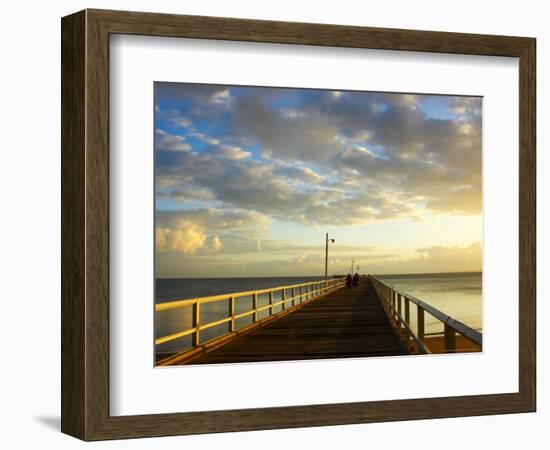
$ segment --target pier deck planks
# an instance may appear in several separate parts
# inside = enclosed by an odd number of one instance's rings
[[[392,329],[370,280],[362,278],[359,288],[342,288],[314,301],[291,313],[195,359],[186,364],[198,364],[317,359],[351,357],[403,355],[398,338]]]

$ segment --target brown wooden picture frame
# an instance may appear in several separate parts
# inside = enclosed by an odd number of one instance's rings
[[[526,412],[536,411],[536,249],[536,201],[535,197],[536,147],[536,40],[532,38],[344,26],[99,10],[86,10],[62,18],[62,362],[62,408],[61,427],[63,432],[85,440],[128,438],[298,427]],[[122,34],[375,49],[513,57],[519,58],[519,167],[519,391],[513,393],[296,406],[129,416],[109,416],[109,38],[110,34]]]

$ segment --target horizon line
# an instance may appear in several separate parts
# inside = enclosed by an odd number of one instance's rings
[[[324,278],[324,275],[291,275],[287,276],[283,275],[277,276],[227,276],[205,277],[159,277],[155,276],[155,280],[186,279],[240,279],[263,278],[314,278]],[[478,273],[482,274],[483,270],[469,270],[467,271],[455,271],[433,272],[403,273],[361,273],[360,275],[390,276],[400,276],[423,275],[434,275],[457,274],[471,274]],[[335,273],[328,276],[331,278],[338,275],[346,275],[344,274],[339,274]]]

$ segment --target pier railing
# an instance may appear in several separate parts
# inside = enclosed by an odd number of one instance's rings
[[[154,305],[156,314],[164,311],[188,308],[192,308],[192,323],[191,327],[155,339],[155,344],[160,345],[192,334],[192,350],[206,343],[201,340],[201,331],[227,323],[229,331],[224,335],[209,340],[212,341],[223,337],[236,331],[236,320],[252,316],[252,323],[246,326],[249,327],[260,321],[259,313],[263,311],[270,311],[267,317],[260,320],[271,319],[293,308],[312,301],[345,285],[345,278],[335,278],[337,279],[322,280],[292,285],[219,295],[191,299],[171,301]],[[227,302],[228,306],[227,316],[217,320],[201,323],[201,306],[213,302]],[[252,299],[252,308],[244,312],[236,313],[236,301],[244,296]],[[260,294],[269,296],[269,304],[260,307],[258,301]],[[273,309],[280,305],[282,309],[276,313]],[[281,300],[275,300],[278,296]]]
[[[482,334],[478,331],[457,320],[426,303],[385,283],[374,276],[369,276],[387,313],[397,326],[399,331],[403,330],[407,343],[415,342],[419,353],[426,354],[431,353],[426,344],[426,337],[443,336],[445,352],[452,353],[457,352],[456,337],[457,333],[481,348],[482,344]],[[443,331],[439,333],[425,333],[425,316],[426,312],[443,324]],[[411,326],[410,303],[416,304],[417,314],[417,328],[416,333]]]

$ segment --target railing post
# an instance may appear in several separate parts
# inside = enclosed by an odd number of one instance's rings
[[[397,301],[397,305],[398,313],[401,317],[402,309],[402,298],[400,294],[398,293],[396,293]]]
[[[193,306],[193,327],[196,328],[195,332],[193,335],[193,346],[198,347],[200,344],[200,332],[199,328],[200,324],[200,303],[197,301]]]
[[[444,336],[445,348],[445,352],[453,353],[456,352],[456,333],[454,329],[447,324],[445,322],[444,327]]]
[[[229,323],[229,331],[234,333],[235,329],[235,322],[234,318],[235,310],[235,297],[231,295],[229,303],[229,316],[231,317],[231,321]]]
[[[410,303],[409,299],[405,296],[403,296],[404,308],[405,321],[406,325],[405,330],[406,328],[406,333],[407,345],[409,352],[412,350],[411,345],[411,338],[412,336],[409,330],[410,328]]]
[[[397,302],[398,323],[398,328],[401,329],[401,324],[402,310],[402,306],[401,302],[402,298],[400,294],[397,292],[395,293]]]
[[[423,342],[424,340],[425,331],[424,314],[424,310],[421,306],[417,305],[417,336],[419,340]]]
[[[392,289],[394,288],[390,288],[391,296],[392,300],[393,312],[393,316],[395,321],[398,322],[397,314],[396,301],[396,292]]]
[[[237,317],[252,315],[254,323],[259,320],[260,310],[269,310],[270,316],[276,314],[274,310],[276,304],[283,304],[282,310],[286,309],[286,302],[292,299],[292,306],[296,304],[295,298],[299,298],[301,303],[315,297],[316,293],[335,287],[339,287],[345,282],[340,279],[320,280],[313,282],[289,286],[285,286],[246,293],[228,294],[180,301],[168,308],[165,304],[159,304],[154,307],[156,312],[172,309],[185,308],[191,309],[191,324],[188,328],[166,336],[156,337],[155,346],[186,336],[191,339],[193,348],[201,347],[201,330],[227,323],[230,332],[237,331]],[[446,352],[457,352],[457,335],[463,335],[473,342],[481,344],[481,334],[459,322],[453,322],[450,317],[430,305],[398,291],[375,279],[370,278],[390,322],[401,330],[401,336],[409,342],[409,348],[415,351],[411,338],[417,343],[419,352],[424,353],[430,353],[430,349],[426,347],[426,333],[425,316],[426,312],[443,324],[444,346]],[[226,302],[228,315],[216,320],[201,322],[201,302],[210,302],[214,301]],[[241,315],[236,312],[236,301],[245,294],[252,298],[254,308]],[[409,331],[411,324],[411,302],[417,306],[417,329]],[[259,296],[265,293],[269,295],[269,305],[259,308]],[[281,291],[282,301],[276,300],[278,291]],[[292,293],[292,298],[287,300],[287,290]],[[392,318],[397,319],[395,325]]]

